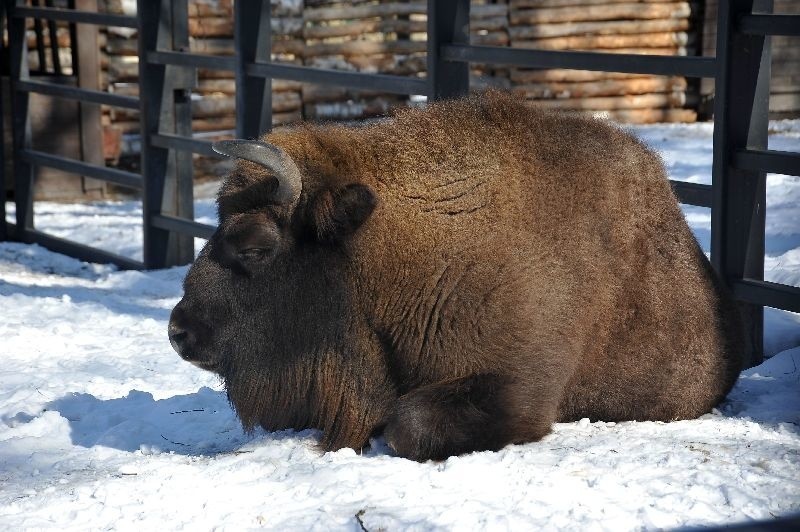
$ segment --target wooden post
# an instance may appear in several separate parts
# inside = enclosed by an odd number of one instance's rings
[[[76,41],[71,42],[76,51],[77,64],[73,64],[73,74],[76,75],[78,87],[99,90],[99,73],[100,63],[98,43],[98,27],[93,24],[76,24]],[[99,104],[80,101],[78,104],[80,117],[79,121],[81,157],[84,161],[101,166],[104,165],[103,144],[101,120],[102,112]],[[83,193],[98,192],[103,196],[106,186],[104,182],[82,176],[82,183]],[[79,10],[97,12],[97,0],[75,0],[75,8]],[[51,32],[51,43],[56,40],[55,32]],[[57,54],[58,48],[56,43],[53,54]]]

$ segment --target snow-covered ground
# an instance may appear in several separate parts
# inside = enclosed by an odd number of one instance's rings
[[[120,272],[111,267],[81,263],[34,246],[0,242],[0,529],[230,529],[353,530],[510,529],[625,530],[670,528],[774,518],[800,512],[800,315],[767,310],[765,346],[772,359],[745,373],[720,409],[697,420],[671,423],[576,423],[555,425],[553,433],[540,442],[422,464],[393,457],[379,439],[363,455],[350,450],[322,454],[315,447],[318,436],[314,431],[243,434],[216,377],[181,361],[171,350],[165,334],[169,310],[179,300],[185,267],[151,272]],[[135,202],[110,202],[87,205],[36,204],[37,227],[57,235],[76,239],[130,256],[141,256],[140,209]],[[767,279],[800,286],[800,178],[769,176],[767,218]],[[711,129],[707,124],[634,127],[633,131],[662,153],[673,178],[698,182],[710,181]],[[800,152],[800,121],[775,123],[770,148]],[[708,248],[710,215],[707,209],[685,207],[686,216],[704,248]],[[210,198],[197,201],[197,219],[213,224],[214,208]]]

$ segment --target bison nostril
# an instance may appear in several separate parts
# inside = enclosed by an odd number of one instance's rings
[[[171,343],[176,344],[181,344],[188,335],[188,333],[186,332],[179,332],[181,333],[171,334],[170,339]]]
[[[168,335],[171,345],[176,352],[184,358],[184,348],[189,335],[187,331],[177,326],[173,323],[170,323],[168,330]]]
[[[178,334],[170,335],[169,339],[172,347],[179,355],[183,356],[182,347],[183,343],[188,334],[184,332]]]

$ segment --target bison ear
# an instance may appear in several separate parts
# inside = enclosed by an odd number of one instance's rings
[[[336,189],[324,190],[314,196],[309,205],[307,221],[318,240],[331,243],[340,241],[357,230],[369,217],[377,205],[377,198],[371,189],[367,186],[359,184],[352,184]]]

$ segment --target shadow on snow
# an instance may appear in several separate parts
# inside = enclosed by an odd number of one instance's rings
[[[251,440],[252,436],[245,433],[228,402],[225,393],[205,387],[194,393],[157,400],[149,393],[133,390],[125,397],[103,400],[84,393],[69,394],[48,404],[46,410],[55,411],[68,420],[71,430],[71,440],[74,445],[89,448],[96,446],[107,447],[130,452],[140,450],[144,452],[171,452],[184,455],[205,455],[232,452]]]
[[[63,300],[66,295],[72,304],[89,304],[105,308],[109,313],[114,314],[134,315],[166,322],[172,309],[161,305],[158,300],[142,298],[137,302],[129,292],[123,292],[116,288],[61,286],[54,286],[46,287],[31,285],[23,285],[6,281],[0,279],[0,296],[8,296],[19,295],[34,298],[46,298]],[[148,306],[146,302],[152,302],[154,306]],[[177,296],[169,295],[177,300]]]

